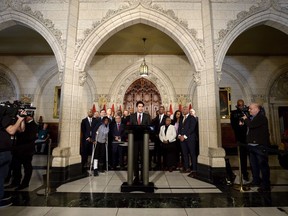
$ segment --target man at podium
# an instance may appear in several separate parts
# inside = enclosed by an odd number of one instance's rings
[[[143,175],[139,176],[139,157],[142,162],[143,152],[143,133],[139,132],[137,132],[134,137],[134,150],[133,154],[134,174],[135,177],[133,183],[136,184],[142,181],[142,176]],[[136,103],[136,107],[137,111],[130,116],[130,124],[133,125],[150,125],[150,115],[146,113],[144,113],[144,104],[141,100]]]

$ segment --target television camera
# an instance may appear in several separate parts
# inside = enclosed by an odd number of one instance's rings
[[[6,116],[7,115],[11,117],[15,117],[18,115],[22,117],[31,116],[33,116],[36,109],[36,107],[34,107],[30,104],[21,102],[22,101],[15,101],[12,103],[8,101],[4,102],[0,102],[0,117]],[[26,114],[24,116],[22,112],[22,111],[24,110]]]

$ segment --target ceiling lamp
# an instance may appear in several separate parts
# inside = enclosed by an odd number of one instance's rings
[[[145,51],[146,53],[145,44],[146,38],[141,39],[143,40],[144,46],[144,53],[143,62],[141,63],[139,71],[140,71],[140,76],[144,77],[148,76],[148,67],[145,61]]]

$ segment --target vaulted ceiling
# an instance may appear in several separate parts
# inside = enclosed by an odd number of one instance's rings
[[[100,48],[95,55],[128,54],[143,54],[145,49],[145,54],[184,55],[183,51],[177,43],[164,33],[154,28],[144,24],[137,24],[126,28],[118,32],[109,38]],[[278,30],[268,26],[261,25],[250,29],[241,34],[232,44],[228,50],[227,55],[254,55],[267,56],[288,55],[288,35]],[[15,25],[0,31],[0,55],[54,55],[49,45],[42,36],[30,28],[19,25]],[[147,38],[144,48],[143,38]]]

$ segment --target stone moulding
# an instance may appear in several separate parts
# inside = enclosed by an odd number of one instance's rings
[[[82,44],[93,31],[98,28],[99,25],[112,18],[113,17],[118,15],[128,10],[130,10],[138,7],[141,6],[147,9],[162,13],[165,16],[173,20],[188,31],[192,37],[193,37],[202,53],[205,54],[203,42],[203,39],[197,38],[197,30],[193,29],[190,29],[186,20],[181,19],[177,17],[174,11],[170,9],[166,10],[161,7],[160,5],[156,4],[152,4],[152,0],[139,1],[141,0],[135,0],[133,1],[129,1],[128,4],[122,5],[117,9],[115,10],[108,10],[105,16],[100,20],[93,23],[91,28],[88,28],[84,30],[84,36],[82,39],[78,39],[76,43],[76,53],[78,52]]]
[[[221,29],[218,33],[218,37],[219,38],[214,41],[214,48],[216,54],[218,50],[218,49],[223,41],[227,34],[239,24],[249,17],[256,14],[269,9],[270,8],[272,8],[277,11],[283,12],[288,14],[288,7],[286,6],[282,7],[280,3],[276,0],[263,0],[257,4],[257,6],[254,5],[250,7],[248,11],[242,11],[237,14],[237,18],[233,20],[229,20],[227,24],[227,28],[225,29]]]
[[[0,4],[0,12],[6,10],[10,8],[13,10],[21,12],[33,17],[41,23],[53,34],[57,41],[60,45],[63,51],[65,50],[66,45],[65,40],[62,39],[62,34],[61,30],[55,28],[53,21],[49,19],[45,19],[41,11],[34,11],[25,3],[31,3],[31,1],[17,0],[7,0],[1,3]],[[45,0],[44,2],[39,0],[36,2],[34,0],[33,3],[45,3]],[[66,1],[61,0],[61,3]]]

